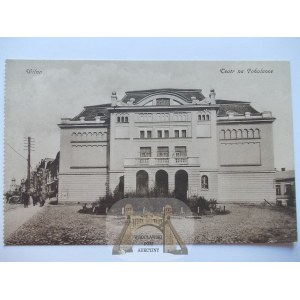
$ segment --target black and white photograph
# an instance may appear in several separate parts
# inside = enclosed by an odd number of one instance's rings
[[[5,133],[4,212],[4,242],[5,246],[26,245],[113,245],[113,254],[131,253],[133,245],[141,245],[138,251],[151,252],[160,251],[154,245],[163,245],[163,252],[177,254],[188,254],[187,245],[204,244],[243,244],[292,243],[297,240],[295,180],[290,72],[289,61],[125,61],[7,60],[5,70]]]

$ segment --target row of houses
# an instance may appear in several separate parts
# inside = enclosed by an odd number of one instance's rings
[[[43,193],[47,194],[49,198],[57,197],[58,191],[58,180],[59,168],[60,152],[58,152],[55,159],[51,158],[46,158],[42,159],[31,174],[31,190],[39,193]]]

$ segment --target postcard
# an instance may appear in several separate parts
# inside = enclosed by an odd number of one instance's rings
[[[5,111],[4,242],[5,246],[18,245],[112,245],[112,255],[123,255],[134,252],[153,253],[161,251],[171,254],[188,255],[188,245],[209,244],[245,244],[290,243],[297,241],[295,178],[290,72],[288,61],[99,61],[7,60],[5,80]]]

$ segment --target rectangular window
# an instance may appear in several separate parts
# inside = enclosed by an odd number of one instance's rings
[[[140,138],[145,138],[145,131],[140,131]]]
[[[159,98],[157,99],[156,100],[156,105],[159,106],[170,106],[170,99],[168,98]]]
[[[140,157],[151,157],[151,147],[140,147]]]
[[[186,136],[186,130],[182,130],[181,133],[182,133],[182,137],[185,138]]]
[[[281,195],[281,186],[280,185],[276,185],[276,195]]]
[[[291,191],[292,193],[292,188],[291,184],[286,184],[285,187],[285,195],[290,195]]]
[[[169,147],[157,147],[157,157],[169,157]]]
[[[174,132],[175,134],[175,138],[179,138],[179,130],[175,130]]]
[[[169,130],[164,130],[164,138],[169,138]]]
[[[162,138],[162,130],[158,130],[157,132],[157,136],[158,138]]]
[[[178,157],[186,157],[187,155],[187,153],[186,146],[175,146],[175,156]]]
[[[152,136],[152,131],[147,131],[147,138],[151,138]]]

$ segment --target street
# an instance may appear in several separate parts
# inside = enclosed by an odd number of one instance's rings
[[[4,236],[5,240],[20,227],[33,217],[36,214],[41,211],[45,207],[39,207],[39,205],[34,206],[31,204],[27,207],[29,208],[24,208],[23,205],[10,204],[6,204],[5,207],[5,217]]]
[[[100,215],[81,214],[77,212],[83,207],[79,205],[47,205],[44,207],[35,207],[31,206],[27,209],[21,207],[8,211],[5,216],[6,222],[6,232],[5,245],[99,245],[112,244],[119,234],[123,227],[124,223],[120,218],[112,219],[112,224],[106,216]],[[226,204],[229,213],[225,215],[204,215],[197,219],[189,218],[173,218],[172,222],[179,234],[186,244],[197,244],[220,243],[224,244],[239,243],[282,243],[295,241],[297,237],[295,209],[257,205]]]

